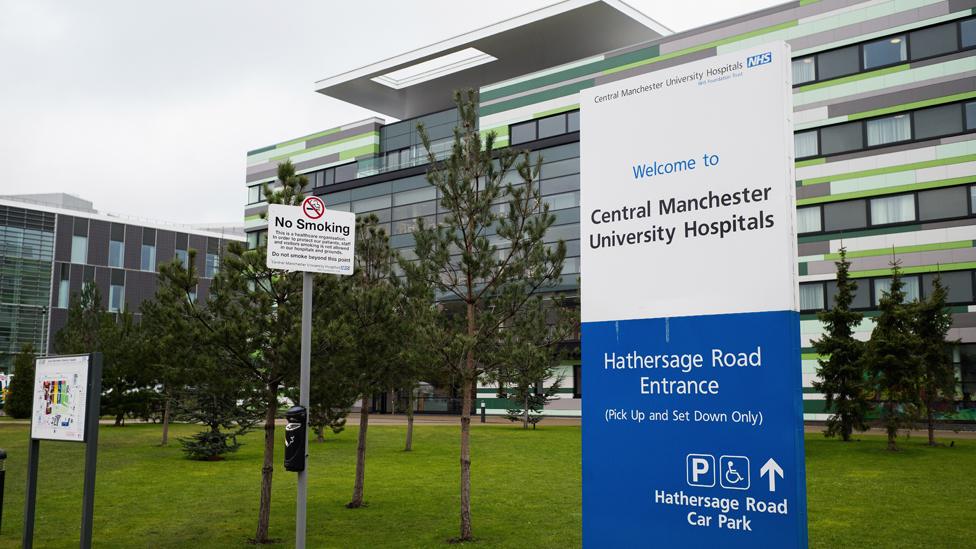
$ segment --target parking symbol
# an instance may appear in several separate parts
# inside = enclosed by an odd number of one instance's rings
[[[720,484],[724,489],[745,490],[749,489],[751,481],[750,476],[750,463],[748,457],[724,455],[720,457],[719,464],[719,474]]]
[[[706,454],[688,454],[686,458],[686,480],[689,486],[706,487],[711,487],[715,486],[715,461],[714,456]]]

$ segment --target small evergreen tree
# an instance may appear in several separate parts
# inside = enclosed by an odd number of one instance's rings
[[[544,299],[540,296],[534,296],[521,310],[510,325],[504,330],[499,347],[498,367],[490,374],[490,379],[497,381],[499,388],[499,398],[508,399],[516,406],[507,410],[507,418],[513,422],[521,422],[525,430],[531,424],[534,428],[541,419],[546,404],[555,399],[564,378],[555,372],[560,359],[559,346],[566,338],[575,318],[566,311],[561,298]]]
[[[13,378],[8,387],[8,391],[4,406],[4,411],[8,416],[18,419],[29,418],[32,410],[33,402],[33,395],[36,354],[33,344],[27,343],[21,349],[13,361]]]
[[[900,261],[894,259],[891,263],[892,276],[890,288],[884,292],[879,304],[879,314],[875,320],[875,326],[864,352],[864,362],[874,384],[876,399],[881,407],[881,417],[887,433],[889,451],[898,450],[896,442],[897,431],[910,420],[918,402],[919,359],[916,353],[918,348],[917,338],[913,332],[912,306],[905,302],[904,282],[901,275]]]
[[[818,379],[813,382],[813,387],[825,395],[827,409],[832,412],[824,434],[829,437],[840,435],[843,441],[849,441],[854,430],[866,431],[865,417],[870,408],[868,382],[862,359],[865,344],[854,337],[854,329],[862,322],[863,314],[850,310],[858,285],[848,276],[851,263],[847,260],[845,248],[841,248],[839,260],[835,264],[837,268],[837,290],[832,308],[817,314],[824,327],[824,334],[817,340],[812,342],[814,348],[819,355]]]
[[[946,304],[947,298],[947,288],[942,284],[941,277],[935,277],[929,296],[915,304],[913,320],[918,347],[917,354],[921,362],[919,386],[922,405],[925,410],[929,445],[936,445],[934,433],[935,413],[936,407],[941,403],[947,401],[951,402],[954,396],[956,383],[955,372],[950,353],[952,342],[947,342],[946,337],[952,325],[952,315]]]
[[[247,433],[263,416],[263,405],[259,393],[249,390],[248,385],[240,383],[231,369],[214,360],[203,359],[198,361],[190,373],[192,381],[174,392],[175,416],[181,420],[204,425],[209,429],[179,440],[185,454],[192,459],[212,461],[222,460],[225,454],[236,451],[240,446],[237,437]]]
[[[446,212],[443,224],[434,228],[420,224],[414,234],[418,263],[427,265],[411,272],[415,275],[428,276],[425,283],[450,300],[431,328],[441,333],[433,337],[444,343],[435,357],[443,369],[461,387],[460,494],[460,541],[472,540],[470,426],[476,385],[480,376],[495,366],[492,356],[501,330],[536,293],[559,282],[566,249],[562,241],[550,246],[545,241],[547,229],[556,221],[541,196],[539,185],[541,158],[531,161],[528,152],[507,148],[494,150],[495,133],[489,132],[483,137],[478,129],[478,102],[474,90],[455,93],[460,125],[455,129],[451,156],[442,160],[432,150],[430,138],[422,126],[418,129],[430,160],[426,178],[439,191],[440,203]],[[499,212],[499,202],[507,204],[503,213]],[[518,177],[518,185],[511,183],[512,174]]]
[[[360,421],[358,435],[357,458],[353,496],[347,507],[358,508],[364,505],[365,460],[369,412],[367,401],[370,396],[394,385],[400,365],[398,358],[402,347],[403,324],[397,313],[400,291],[392,272],[394,256],[389,244],[389,238],[374,214],[357,219],[354,274],[343,278],[342,290],[336,298],[341,305],[351,341],[349,368],[346,378],[361,398]]]

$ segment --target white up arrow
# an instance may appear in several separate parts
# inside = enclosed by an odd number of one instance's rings
[[[774,493],[776,489],[776,475],[778,475],[782,478],[785,476],[782,468],[777,463],[774,459],[770,458],[762,467],[760,471],[760,477],[768,475],[769,485],[769,490]]]

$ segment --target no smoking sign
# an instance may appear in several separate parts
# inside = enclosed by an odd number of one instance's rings
[[[305,199],[302,205],[303,212],[309,219],[317,219],[321,218],[325,211],[325,204],[319,197],[311,196]]]

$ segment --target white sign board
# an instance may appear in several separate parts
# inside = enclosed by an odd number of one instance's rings
[[[789,52],[783,44],[754,50],[762,59],[739,53],[640,76],[581,91],[583,135],[580,166],[586,184],[581,186],[582,292],[599,298],[582,300],[583,322],[761,311],[797,310],[795,212],[792,153],[791,90],[781,67],[788,64]]]
[[[88,397],[89,355],[75,356],[39,358],[36,363],[31,422],[31,438],[36,439],[55,440],[81,442],[85,440],[85,425]]]
[[[343,275],[352,275],[354,266],[355,214],[348,212],[326,210],[324,203],[319,197],[307,197],[301,206],[268,205],[268,230],[267,267],[277,269]]]

